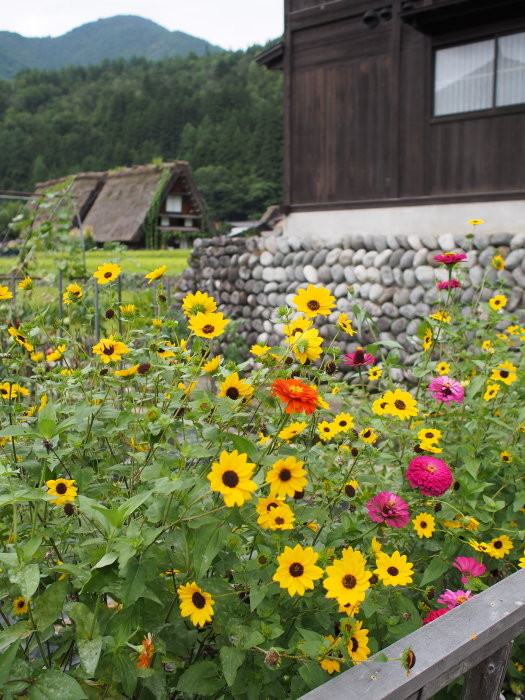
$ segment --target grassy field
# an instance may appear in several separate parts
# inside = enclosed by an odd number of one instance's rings
[[[189,250],[128,250],[123,252],[98,249],[86,253],[86,261],[89,275],[93,273],[99,266],[106,262],[115,262],[121,266],[123,273],[134,273],[145,274],[164,264],[168,266],[166,275],[179,275],[186,267]],[[48,252],[38,252],[36,261],[30,267],[29,274],[39,276],[56,270],[60,260],[60,254]],[[0,275],[8,275],[17,264],[18,258],[14,257],[0,257]]]

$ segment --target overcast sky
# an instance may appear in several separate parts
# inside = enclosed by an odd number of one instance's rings
[[[262,44],[281,35],[283,31],[283,0],[91,0],[84,4],[76,0],[2,0],[2,8],[0,12],[0,29],[15,32],[29,37],[59,36],[82,24],[120,14],[131,14],[147,18],[172,31],[177,30],[205,39],[226,49],[243,49],[254,44]]]

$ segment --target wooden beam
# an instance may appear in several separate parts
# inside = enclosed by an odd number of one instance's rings
[[[415,655],[415,665],[408,674],[399,661],[381,662],[367,661],[360,664],[304,695],[301,700],[424,700],[431,697],[455,679],[476,667],[484,669],[485,676],[492,681],[504,673],[503,667],[508,660],[507,647],[514,638],[525,631],[525,569],[522,569],[475,596],[470,600],[384,649],[383,653],[389,658],[400,658],[404,649],[411,648]],[[479,692],[476,696],[470,694],[467,699],[487,700],[494,696]]]

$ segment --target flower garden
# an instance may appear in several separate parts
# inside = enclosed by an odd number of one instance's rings
[[[0,471],[1,592],[0,685],[4,697],[131,698],[296,698],[458,605],[525,565],[525,477],[522,466],[525,419],[522,345],[525,338],[520,316],[507,314],[505,288],[498,285],[487,303],[477,294],[468,308],[458,302],[466,253],[442,253],[434,261],[448,271],[435,311],[418,327],[419,356],[403,385],[392,382],[391,369],[400,367],[397,343],[381,340],[342,356],[337,339],[349,336],[358,343],[364,327],[375,333],[374,320],[355,303],[353,317],[340,313],[335,340],[326,342],[315,326],[335,309],[330,289],[311,285],[298,290],[291,307],[276,308],[273,320],[283,339],[279,347],[252,346],[248,360],[234,363],[220,348],[229,324],[212,297],[198,291],[187,295],[174,317],[163,293],[164,265],[145,276],[155,284],[155,319],[152,303],[119,305],[114,285],[122,269],[107,262],[94,273],[105,310],[100,340],[87,346],[77,319],[92,324],[82,285],[70,284],[63,293],[66,312],[77,322],[45,324],[48,309],[32,299],[33,316],[4,323]],[[525,640],[516,641],[506,681],[507,697],[519,697],[525,688]],[[412,668],[418,661],[408,648],[401,659],[386,661]],[[35,293],[30,276],[20,283],[19,295]],[[0,299],[7,317],[11,292],[0,286]],[[491,264],[501,270],[505,260],[497,254]],[[445,697],[460,697],[457,683]]]

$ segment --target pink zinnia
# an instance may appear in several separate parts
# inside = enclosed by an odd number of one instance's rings
[[[345,356],[344,363],[345,365],[356,366],[361,366],[375,363],[375,357],[369,353],[365,353],[362,347],[358,347],[354,353],[349,353]]]
[[[448,406],[453,401],[460,404],[464,401],[464,389],[461,383],[445,375],[432,380],[427,389],[431,391],[433,398],[440,402],[444,402]]]
[[[438,603],[441,603],[447,606],[449,610],[454,608],[468,600],[473,597],[470,590],[466,591],[461,590],[453,591],[446,589],[445,591],[437,600]]]
[[[447,252],[446,253],[435,256],[432,258],[438,262],[443,263],[447,265],[452,265],[463,261],[467,259],[467,254],[462,254]]]
[[[419,488],[421,494],[431,496],[439,496],[446,492],[453,482],[453,476],[451,471],[445,462],[437,458],[426,455],[422,455],[413,459],[410,463],[405,476],[413,488]]]
[[[486,566],[475,559],[471,557],[457,557],[453,564],[453,566],[457,568],[463,574],[461,578],[462,583],[468,584],[470,578],[478,577],[484,574],[486,570]]]
[[[440,617],[449,611],[449,608],[439,608],[439,609],[431,611],[427,617],[423,618],[423,624],[427,624]]]
[[[370,500],[366,504],[370,518],[375,522],[379,522],[394,527],[401,528],[409,523],[409,516],[407,503],[403,499],[391,492],[386,491],[379,493]]]
[[[452,289],[461,287],[461,285],[457,279],[455,278],[451,278],[450,280],[442,281],[437,284],[437,289],[442,290],[446,290],[450,288]]]

